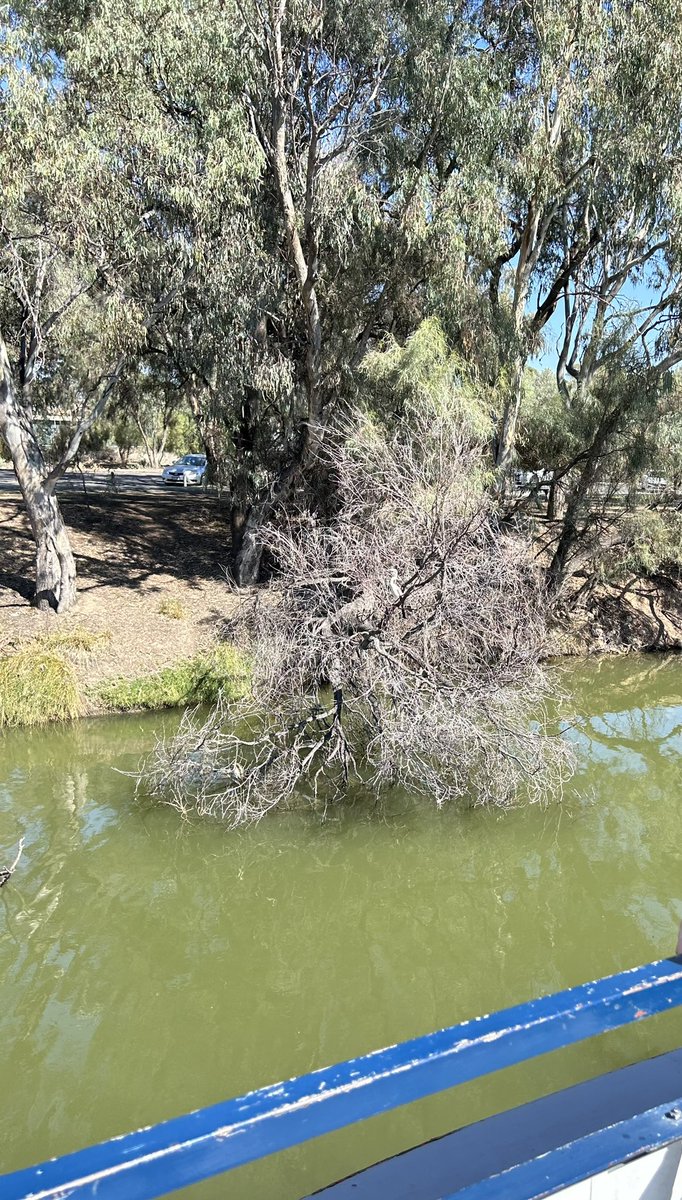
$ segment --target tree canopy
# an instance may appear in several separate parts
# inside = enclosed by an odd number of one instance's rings
[[[54,490],[91,426],[107,414],[141,438],[149,461],[157,462],[175,412],[191,412],[215,481],[228,503],[231,570],[241,585],[258,580],[267,523],[301,505],[329,513],[337,503],[319,451],[351,406],[399,419],[420,393],[420,375],[441,395],[458,395],[462,428],[474,425],[487,444],[481,468],[504,516],[515,466],[553,469],[564,490],[563,512],[579,511],[598,486],[608,461],[637,465],[659,430],[675,429],[677,391],[667,382],[681,355],[680,160],[682,132],[680,0],[539,0],[491,4],[479,0],[182,0],[83,0],[79,4],[13,4],[5,9],[1,35],[0,428],[21,485],[37,546],[36,600],[63,611],[75,597],[75,567]],[[68,418],[71,434],[50,460],[35,423],[41,411]],[[553,384],[533,366],[539,355],[552,364]],[[571,517],[562,532],[573,547],[580,525]],[[568,567],[563,550],[551,570],[556,583]]]

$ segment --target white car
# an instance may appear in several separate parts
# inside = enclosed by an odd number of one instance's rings
[[[163,469],[162,478],[164,484],[202,484],[207,468],[207,460],[205,455],[189,454],[184,456],[174,464]]]

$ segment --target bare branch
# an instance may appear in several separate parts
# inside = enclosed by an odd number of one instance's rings
[[[319,463],[333,481],[339,505],[333,521],[324,523],[305,511],[267,530],[263,537],[279,568],[265,601],[246,606],[228,631],[244,645],[254,664],[253,698],[245,705],[217,710],[205,725],[196,714],[186,718],[177,737],[159,745],[142,778],[145,788],[178,808],[219,815],[232,826],[259,819],[273,807],[318,802],[322,781],[326,796],[340,801],[353,780],[377,794],[396,783],[442,804],[450,802],[509,804],[520,794],[540,802],[552,777],[560,787],[566,757],[561,745],[541,732],[545,679],[537,664],[545,632],[542,579],[522,538],[501,534],[477,481],[479,453],[462,443],[451,423],[435,413],[418,420],[414,437],[401,430],[387,437],[356,413],[351,424],[326,443]]]

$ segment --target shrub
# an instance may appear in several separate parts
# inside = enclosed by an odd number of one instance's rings
[[[624,514],[619,524],[619,541],[614,545],[600,547],[596,554],[595,575],[608,582],[617,583],[634,576],[653,575],[667,566],[679,567],[682,563],[682,515],[677,512],[662,512],[645,509]]]

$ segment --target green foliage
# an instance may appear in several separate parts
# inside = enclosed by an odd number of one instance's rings
[[[221,644],[201,655],[137,680],[116,680],[103,684],[98,690],[98,698],[105,707],[113,711],[156,710],[193,704],[214,703],[218,698],[239,699],[249,692],[251,670],[249,661],[237,647]]]
[[[201,445],[201,440],[197,430],[196,423],[189,411],[182,409],[173,414],[166,443],[166,451],[179,456],[196,451],[197,446]]]
[[[423,423],[431,418],[450,427],[453,435],[472,443],[484,441],[491,433],[491,419],[480,393],[467,377],[466,368],[460,357],[450,351],[441,323],[433,317],[423,321],[402,346],[390,339],[382,349],[369,353],[363,363],[363,374],[372,406],[382,415],[410,420],[416,417]]]
[[[131,453],[140,443],[141,439],[139,430],[132,421],[120,416],[113,424],[112,433],[113,440],[119,454],[122,465],[127,465]]]
[[[682,564],[682,514],[676,512],[660,512],[646,509],[624,514],[620,524],[618,545],[605,550],[601,557],[601,571],[606,580],[617,581],[640,575],[648,576],[656,574],[664,568],[678,569]]]
[[[82,702],[73,666],[64,656],[39,639],[0,659],[0,728],[7,726],[33,725],[49,721],[72,719],[82,714]]]
[[[577,414],[557,388],[554,372],[549,370],[537,371],[529,368],[524,375],[524,391],[517,445],[517,460],[520,467],[527,470],[556,469],[571,461],[584,443],[576,419]]]

